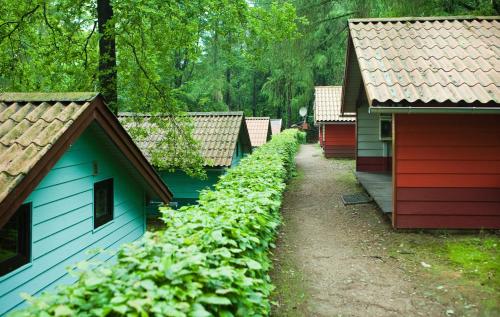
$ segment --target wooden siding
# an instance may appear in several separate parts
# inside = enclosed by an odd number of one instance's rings
[[[0,278],[0,315],[20,306],[24,303],[18,293],[24,292],[34,295],[60,284],[73,282],[74,278],[66,273],[66,267],[96,256],[85,254],[88,249],[104,248],[114,250],[123,243],[133,241],[142,236],[145,230],[144,203],[144,189],[134,181],[135,177],[128,173],[130,166],[123,166],[119,158],[113,156],[116,152],[104,146],[95,134],[87,129],[56,164],[25,201],[32,203],[32,262]],[[93,182],[114,177],[115,197],[114,220],[94,230],[93,223]],[[92,161],[98,162],[99,172],[97,176],[92,175]],[[100,255],[101,259],[106,260],[112,257]]]
[[[324,125],[320,124],[318,126],[318,138],[320,146],[323,147],[323,133]]]
[[[181,171],[169,172],[164,171],[160,172],[162,178],[174,195],[173,201],[189,201],[194,202],[198,199],[200,191],[204,189],[211,189],[219,179],[220,175],[224,174],[225,168],[221,168],[219,169],[207,169],[207,179],[201,179],[188,176],[187,174]]]
[[[397,114],[395,124],[396,136],[395,181],[395,191],[396,195],[394,225],[399,228],[500,228],[500,115],[409,115]]]
[[[325,124],[325,129],[323,146],[325,157],[343,157],[352,158],[355,156],[356,142],[355,136],[356,134],[355,123],[343,123],[335,124],[329,123],[331,124]]]
[[[242,144],[241,146],[241,142],[237,142],[235,151],[234,151],[232,160],[231,167],[237,166],[241,160],[247,153],[243,153],[244,150]]]
[[[357,109],[356,135],[357,148],[356,153],[356,171],[373,172],[383,172],[390,171],[391,169],[392,146],[390,141],[386,142],[379,140],[379,114],[368,113],[368,105],[365,104]]]

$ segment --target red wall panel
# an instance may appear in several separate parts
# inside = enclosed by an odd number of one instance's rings
[[[356,171],[367,172],[390,172],[392,169],[392,157],[364,157],[358,156],[356,159]]]
[[[318,128],[319,133],[318,137],[320,146],[323,147],[323,139],[322,134],[323,126],[320,124]]]
[[[397,114],[395,122],[396,135],[395,142],[395,201],[394,226],[400,228],[500,228],[500,115],[419,115]]]
[[[356,140],[355,136],[356,132],[354,123],[350,124],[329,124],[325,125],[325,132],[323,145],[324,151],[326,157],[349,157],[353,158],[355,155]]]

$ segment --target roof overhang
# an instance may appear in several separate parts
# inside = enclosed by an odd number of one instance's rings
[[[416,106],[394,107],[382,107],[378,106],[374,107],[372,105],[369,109],[369,113],[373,113],[390,114],[394,113],[399,114],[500,114],[500,107],[477,107],[473,106],[469,107],[420,107]]]
[[[356,113],[357,109],[357,101],[361,93],[365,93],[364,84],[361,72],[359,66],[351,36],[350,31],[348,31],[348,42],[346,51],[344,79],[343,80],[341,102],[341,114],[350,113]]]
[[[168,202],[172,199],[173,195],[157,173],[144,156],[121,125],[116,117],[105,104],[103,99],[100,95],[94,94],[95,98],[93,98],[87,109],[77,117],[73,123],[52,146],[48,151],[23,178],[17,185],[0,203],[0,227],[2,227],[31,193],[68,149],[89,126],[93,122],[97,122],[104,130],[118,148],[127,158],[147,182],[163,202]]]

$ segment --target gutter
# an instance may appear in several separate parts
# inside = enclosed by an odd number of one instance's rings
[[[500,114],[500,107],[414,107],[410,106],[406,107],[388,107],[370,106],[369,109],[369,113],[390,114],[394,113],[399,114]]]

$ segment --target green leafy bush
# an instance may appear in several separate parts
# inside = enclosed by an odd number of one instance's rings
[[[228,171],[215,186],[215,190],[202,192],[198,206],[184,207],[177,211],[166,208],[162,210],[167,229],[152,233],[148,232],[143,239],[123,247],[118,253],[116,263],[112,265],[91,266],[82,270],[76,283],[72,285],[61,287],[56,294],[45,294],[38,298],[30,299],[32,306],[13,314],[19,316],[197,316],[264,316],[270,313],[269,296],[273,288],[268,273],[271,263],[268,253],[280,222],[279,209],[286,179],[291,175],[294,167],[294,158],[299,141],[297,130],[286,130],[242,160],[239,166]]]
[[[297,132],[297,136],[299,144],[306,144],[307,142],[307,133],[303,131],[298,130]]]

